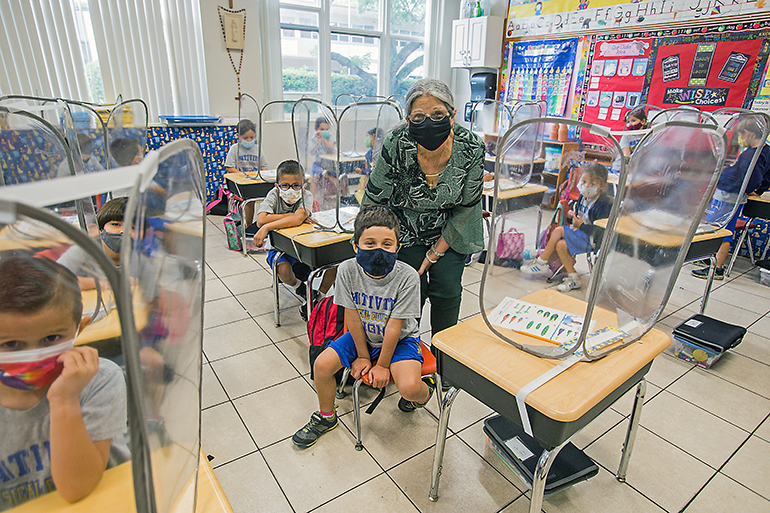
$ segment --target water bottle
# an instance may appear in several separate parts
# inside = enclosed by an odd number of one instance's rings
[[[530,249],[525,249],[522,254],[525,261],[528,260],[533,260],[540,255],[538,250]]]
[[[473,16],[476,17],[480,17],[484,15],[484,13],[483,8],[481,4],[481,0],[476,0],[476,2],[474,7]]]

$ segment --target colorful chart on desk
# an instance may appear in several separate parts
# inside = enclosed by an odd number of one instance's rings
[[[489,316],[490,322],[494,325],[555,343],[560,344],[569,342],[579,335],[582,328],[584,317],[544,306],[529,303],[506,297],[493,311]]]

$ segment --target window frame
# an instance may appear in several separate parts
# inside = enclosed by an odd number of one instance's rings
[[[391,39],[402,41],[422,43],[424,55],[422,67],[427,75],[430,68],[431,53],[429,52],[432,27],[432,13],[437,12],[436,5],[440,0],[426,0],[425,37],[408,34],[391,34],[390,11],[393,0],[380,0],[380,29],[373,29],[331,26],[330,19],[331,0],[319,0],[319,6],[311,6],[280,0],[267,0],[274,5],[268,12],[272,11],[277,17],[277,32],[279,39],[282,29],[299,28],[297,24],[280,23],[280,8],[292,9],[292,10],[318,14],[319,28],[302,26],[303,29],[318,33],[319,55],[319,93],[284,92],[282,81],[282,57],[280,44],[267,45],[270,50],[266,56],[266,71],[278,79],[268,84],[265,90],[265,101],[280,100],[294,100],[304,97],[316,98],[330,104],[335,100],[331,96],[331,36],[336,35],[338,41],[340,36],[356,37],[371,38],[379,41],[379,63],[377,71],[377,95],[389,96],[390,56]]]

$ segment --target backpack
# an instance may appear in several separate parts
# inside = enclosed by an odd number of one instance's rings
[[[211,201],[206,204],[206,213],[208,214],[225,216],[228,212],[228,204],[227,199],[232,193],[228,190],[220,187],[217,192],[217,198]]]
[[[235,212],[228,213],[223,220],[224,224],[228,247],[228,250],[242,252],[242,244],[240,230],[241,232],[241,217],[239,213]]]
[[[314,380],[313,371],[314,362],[317,358],[333,339],[335,340],[344,334],[347,330],[345,315],[345,308],[334,304],[334,296],[327,296],[320,301],[313,309],[311,313],[307,324],[308,334],[310,342],[309,353],[309,359],[311,370],[310,377]],[[342,380],[343,369],[341,369],[335,376],[338,383]]]

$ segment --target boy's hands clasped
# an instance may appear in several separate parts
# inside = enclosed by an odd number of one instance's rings
[[[63,364],[64,368],[59,376],[52,383],[47,393],[47,397],[50,403],[78,402],[80,393],[99,371],[99,358],[97,349],[80,345],[60,355],[57,361]]]

